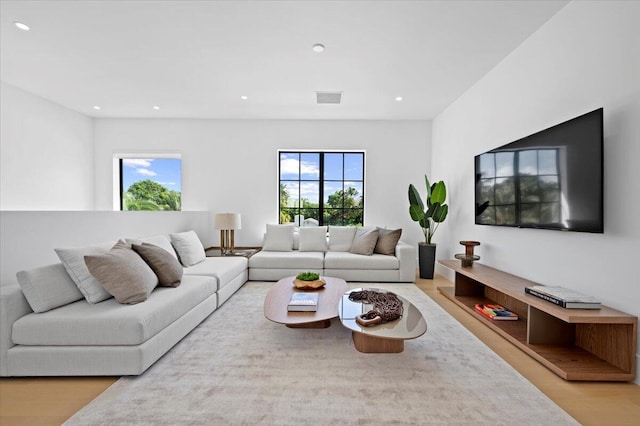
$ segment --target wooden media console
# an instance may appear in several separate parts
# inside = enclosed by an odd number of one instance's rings
[[[454,287],[437,287],[441,293],[562,378],[568,380],[597,381],[632,381],[635,377],[635,360],[637,340],[637,317],[603,306],[600,310],[566,309],[525,293],[524,288],[540,284],[476,263],[469,267],[463,268],[458,260],[439,260],[441,264],[456,272]],[[518,321],[491,321],[473,309],[477,303],[484,304],[497,303],[518,314]]]

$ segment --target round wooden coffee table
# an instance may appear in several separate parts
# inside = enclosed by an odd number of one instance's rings
[[[367,290],[386,291],[384,290],[359,288],[346,291],[342,296],[339,303],[339,317],[342,324],[352,331],[352,336],[355,348],[359,351],[365,353],[401,353],[404,349],[404,340],[418,338],[428,330],[426,321],[420,312],[411,302],[399,295],[397,296],[403,303],[403,315],[399,319],[382,324],[366,327],[359,324],[356,320],[356,316],[367,312],[372,309],[372,305],[349,300],[349,294],[353,291]]]
[[[265,298],[264,307],[264,314],[266,318],[274,322],[286,325],[291,328],[326,328],[330,326],[332,318],[338,317],[338,304],[344,292],[348,290],[346,282],[342,279],[329,277],[321,277],[326,283],[325,287],[315,290],[307,290],[303,292],[313,292],[318,293],[318,302],[317,311],[313,312],[288,312],[287,307],[289,300],[294,292],[302,292],[302,290],[296,289],[293,285],[294,276],[280,279],[270,290]]]

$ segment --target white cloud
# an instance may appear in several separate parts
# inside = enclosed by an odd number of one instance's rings
[[[147,168],[151,166],[153,160],[151,159],[123,159],[123,164],[126,166],[135,168],[140,167]]]
[[[304,162],[300,163],[298,160],[289,158],[281,161],[281,173],[286,174],[297,174],[299,170],[303,174],[310,175],[319,176],[319,169],[315,163],[308,162]]]
[[[137,170],[136,168],[136,173],[147,176],[156,176],[157,173],[151,170],[142,168],[138,168]]]

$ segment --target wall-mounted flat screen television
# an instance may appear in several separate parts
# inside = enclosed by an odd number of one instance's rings
[[[487,152],[475,157],[475,224],[535,228],[598,233],[603,233],[603,109],[601,108]]]

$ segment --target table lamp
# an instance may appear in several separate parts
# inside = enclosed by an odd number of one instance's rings
[[[235,248],[234,235],[234,229],[241,229],[241,215],[237,213],[220,213],[215,215],[214,220],[214,226],[216,230],[220,230],[220,244],[221,254],[224,255],[228,253],[233,253]]]

